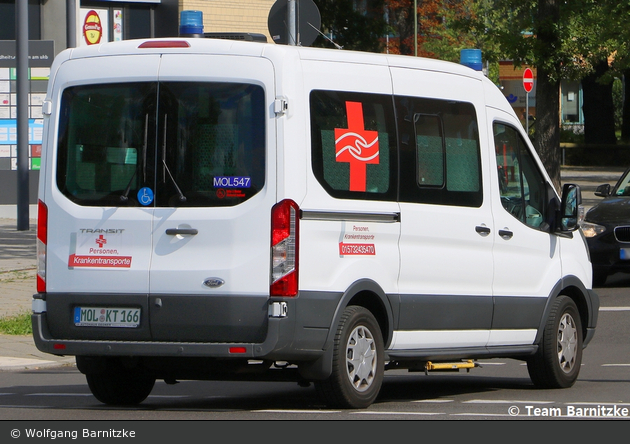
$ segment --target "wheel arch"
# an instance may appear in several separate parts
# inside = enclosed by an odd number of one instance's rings
[[[367,279],[362,279],[353,283],[345,292],[340,301],[335,312],[327,340],[327,345],[334,339],[335,330],[346,307],[353,305],[364,307],[372,313],[376,319],[380,327],[383,340],[386,350],[390,343],[393,335],[394,315],[390,302],[382,288],[374,281]]]
[[[392,341],[395,318],[395,311],[390,300],[380,285],[371,279],[361,279],[352,283],[342,295],[333,315],[328,334],[325,342],[324,353],[317,361],[309,363],[303,363],[300,367],[300,374],[306,379],[324,379],[332,373],[332,355],[333,343],[339,322],[346,308],[353,305],[364,307],[373,314],[379,325],[383,339],[385,351]]]
[[[576,305],[579,313],[582,327],[583,346],[586,347],[596,326],[599,307],[599,299],[596,293],[586,288],[580,279],[575,276],[567,276],[558,282],[552,291],[547,301],[535,340],[536,345],[540,343],[542,337],[546,322],[549,316],[553,302],[561,295],[571,298]]]

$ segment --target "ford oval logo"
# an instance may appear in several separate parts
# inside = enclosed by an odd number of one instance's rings
[[[204,280],[203,285],[204,285],[210,288],[217,288],[222,286],[225,282],[223,279],[215,277],[211,278],[208,278]]]

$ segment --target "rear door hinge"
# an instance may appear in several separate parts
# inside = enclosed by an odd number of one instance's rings
[[[52,112],[52,102],[49,100],[44,100],[42,104],[42,114],[46,115],[50,115]]]
[[[276,115],[283,115],[287,112],[288,108],[288,102],[286,98],[280,97],[275,99],[274,104],[274,111]]]

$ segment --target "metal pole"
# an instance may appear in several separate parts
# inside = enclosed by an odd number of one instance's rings
[[[67,48],[73,48],[77,47],[77,5],[76,0],[66,0],[66,10]]]
[[[288,0],[287,7],[288,36],[288,45],[295,46],[297,45],[296,36],[296,0]]]
[[[29,145],[28,96],[29,92],[28,77],[28,0],[17,0],[16,29],[17,33],[16,46],[16,57],[17,61],[16,68],[17,102],[17,223],[17,229],[21,231],[29,230],[29,155],[28,151]]]
[[[527,92],[526,95],[526,111],[525,115],[526,127],[526,132],[529,138],[529,92]]]
[[[418,53],[418,43],[417,36],[418,32],[417,27],[418,23],[417,8],[417,0],[414,0],[414,56],[417,57]]]

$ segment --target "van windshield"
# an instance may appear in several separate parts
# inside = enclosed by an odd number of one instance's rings
[[[77,86],[66,89],[62,96],[57,163],[57,184],[62,193],[75,203],[88,206],[230,206],[239,204],[256,194],[265,184],[265,117],[264,94],[262,87],[249,84],[194,82],[139,82],[133,83]]]

